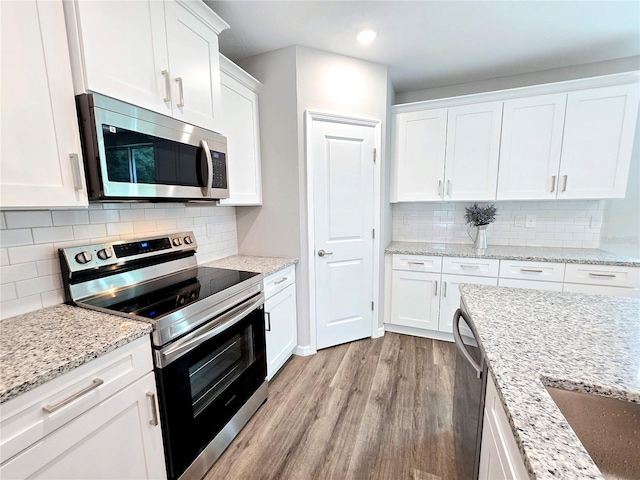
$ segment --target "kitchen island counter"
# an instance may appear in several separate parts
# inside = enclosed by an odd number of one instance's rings
[[[547,391],[545,386],[608,396],[640,404],[640,329],[638,323],[640,304],[637,299],[463,284],[460,288],[463,306],[472,321],[515,438],[531,478],[541,479],[574,478],[602,479],[602,475]]]
[[[11,399],[113,350],[150,333],[152,329],[151,325],[117,316],[67,305],[58,305],[0,321],[0,404]]]
[[[490,246],[483,252],[479,254],[471,244],[448,244],[424,242],[406,242],[394,241],[389,244],[384,253],[391,254],[404,254],[474,258],[484,258],[506,260],[531,261],[601,265],[640,267],[640,259],[636,258],[623,256],[610,252],[598,249],[579,248],[542,247],[520,246]]]

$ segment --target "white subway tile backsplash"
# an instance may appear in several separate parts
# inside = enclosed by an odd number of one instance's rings
[[[56,289],[48,292],[44,292],[40,294],[43,308],[59,304],[65,301],[63,289]]]
[[[94,210],[89,212],[89,219],[91,224],[101,223],[118,222],[120,219],[119,210]]]
[[[54,250],[53,244],[39,244],[41,245],[36,245],[13,247],[8,248],[9,263],[16,264],[29,262],[33,262],[40,260],[55,258],[58,252]]]
[[[41,260],[36,263],[37,272],[38,276],[42,276],[51,275],[55,274],[60,273],[61,269],[59,259],[55,259],[53,260]]]
[[[41,296],[38,294],[22,298],[17,298],[13,300],[3,301],[0,304],[0,318],[7,318],[37,310],[43,308]]]
[[[53,224],[57,226],[80,225],[89,223],[89,212],[85,210],[65,210],[61,211],[52,211],[53,219]]]
[[[141,221],[145,219],[145,214],[143,209],[133,208],[130,210],[124,210],[120,211],[120,220],[124,222],[130,222]],[[134,205],[139,205],[137,204],[131,204]]]
[[[6,223],[8,229],[52,226],[52,217],[50,211],[6,211],[5,214]]]
[[[120,235],[129,234],[133,233],[134,229],[133,223],[129,222],[121,222],[119,223],[109,223],[106,225],[107,229],[107,234],[111,236],[114,235]]]
[[[0,266],[4,266],[9,264],[9,261],[8,252],[6,248],[0,248]]]
[[[74,234],[74,238],[78,240],[85,239],[89,239],[102,237],[106,237],[106,226],[103,224],[93,224],[89,225],[78,225],[73,227]]]
[[[62,288],[61,275],[47,275],[32,279],[19,281],[15,283],[18,297],[23,297]]]
[[[10,265],[3,267],[0,277],[0,280],[2,284],[15,282],[35,278],[39,275],[38,274],[36,263],[31,262],[22,264]]]
[[[16,288],[14,283],[8,283],[0,285],[0,302],[3,302],[15,299],[17,298]]]
[[[3,247],[7,247],[23,245],[29,245],[34,243],[31,229],[11,229],[0,231],[0,245]]]
[[[74,238],[74,232],[72,226],[60,226],[58,227],[51,227],[33,228],[33,239],[35,244],[45,243],[49,243],[73,240]]]
[[[144,233],[156,231],[158,230],[157,223],[155,220],[147,220],[145,221],[139,221],[134,223],[134,232],[139,234],[140,233]]]
[[[7,228],[6,222],[5,219],[4,212],[0,212],[0,229],[3,230]]]

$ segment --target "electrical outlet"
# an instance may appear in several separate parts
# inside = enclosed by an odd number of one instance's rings
[[[524,217],[515,217],[514,226],[519,227],[524,227],[525,225],[525,221]]]
[[[536,215],[527,215],[526,218],[526,227],[528,228],[532,228],[536,226]]]
[[[602,226],[602,217],[597,215],[595,215],[591,217],[591,228],[601,228]]]

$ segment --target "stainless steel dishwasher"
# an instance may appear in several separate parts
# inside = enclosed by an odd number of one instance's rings
[[[478,480],[479,466],[484,403],[487,377],[487,367],[477,339],[472,328],[472,322],[462,310],[458,309],[454,314],[453,323],[453,335],[457,350],[455,370],[453,417],[455,451],[458,480]]]

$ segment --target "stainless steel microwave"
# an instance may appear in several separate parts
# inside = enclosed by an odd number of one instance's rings
[[[90,200],[107,201],[130,201],[134,200],[165,201],[209,200],[229,198],[227,167],[227,144],[225,136],[102,95],[91,93],[76,96],[88,190]]]

